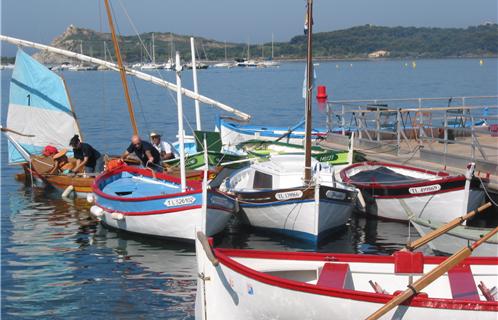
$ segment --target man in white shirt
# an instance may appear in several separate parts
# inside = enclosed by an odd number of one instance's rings
[[[156,132],[151,132],[150,135],[151,142],[154,147],[158,150],[161,156],[161,160],[165,160],[174,159],[177,153],[173,146],[168,142],[166,141],[161,141],[161,135]]]

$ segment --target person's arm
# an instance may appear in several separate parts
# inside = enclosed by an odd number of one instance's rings
[[[147,167],[149,163],[154,163],[154,158],[150,150],[146,150],[145,153],[146,157],[147,155],[148,160],[146,164]]]
[[[53,168],[49,171],[49,174],[55,174],[57,173],[59,168],[59,164],[58,160],[54,160]]]
[[[130,153],[130,151],[129,153],[126,149],[121,156],[121,160],[123,160],[123,161],[127,158]]]
[[[174,155],[172,151],[172,148],[168,142],[162,141],[161,158],[164,160],[168,160],[174,158]]]
[[[76,166],[73,170],[74,172],[78,172],[80,169],[81,168],[88,162],[89,157],[87,156],[85,156],[82,161],[78,159],[77,161],[77,165]]]

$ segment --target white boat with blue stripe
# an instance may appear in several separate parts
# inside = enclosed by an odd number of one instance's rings
[[[304,155],[274,155],[267,161],[254,163],[249,167],[241,170],[232,175],[226,182],[224,187],[236,196],[244,221],[252,226],[266,229],[315,244],[337,229],[345,226],[349,219],[353,209],[353,204],[356,197],[356,190],[334,180],[334,168],[324,163],[320,163],[315,160],[311,163],[314,168],[312,184],[304,184],[303,179]]]
[[[202,224],[202,181],[186,181],[186,190],[182,191],[181,180],[163,173],[154,173],[150,170],[129,166],[124,166],[113,171],[104,173],[96,179],[93,188],[95,199],[95,204],[91,209],[92,214],[100,219],[105,225],[126,231],[140,234],[184,240],[195,240],[195,227]],[[214,235],[222,231],[230,218],[235,208],[235,201],[223,193],[215,190],[207,190],[207,206],[206,231],[208,235]]]
[[[222,141],[224,146],[235,146],[243,142],[254,139],[274,141],[278,139],[283,142],[301,145],[304,143],[305,134],[304,121],[299,122],[295,126],[291,127],[261,126],[230,122],[229,122],[222,118],[218,119],[217,127],[221,134]],[[326,136],[328,131],[326,128],[316,128],[311,130],[312,139]]]

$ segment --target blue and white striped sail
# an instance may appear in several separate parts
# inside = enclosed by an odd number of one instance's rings
[[[26,154],[40,154],[45,145],[52,145],[58,148],[67,148],[71,137],[75,134],[80,134],[70,103],[64,82],[62,78],[38,62],[19,48],[16,57],[15,66],[10,84],[10,94],[6,127],[26,135],[34,135],[34,137],[28,137],[10,132],[6,133],[8,137],[9,163],[19,163],[28,161]]]

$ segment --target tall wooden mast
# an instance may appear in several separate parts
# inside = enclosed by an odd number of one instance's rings
[[[119,70],[124,91],[131,123],[132,125],[134,134],[137,135],[138,131],[135,119],[134,111],[132,103],[129,94],[127,81],[125,67],[123,66],[123,62],[121,57],[120,50],[115,31],[111,13],[109,2],[109,0],[104,0],[106,8],[108,19],[109,26],[111,31],[112,39],[114,46],[116,56]]]
[[[311,139],[312,117],[312,103],[313,77],[312,50],[312,25],[313,27],[312,12],[313,0],[307,0],[307,17],[306,21],[307,27],[307,53],[306,94],[305,117],[305,165],[304,180],[305,184],[309,184],[311,179]]]

